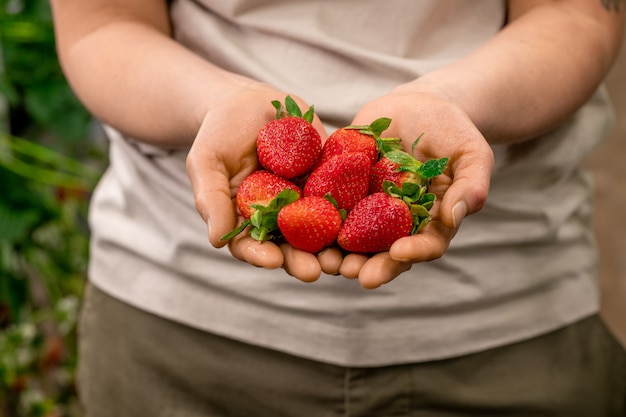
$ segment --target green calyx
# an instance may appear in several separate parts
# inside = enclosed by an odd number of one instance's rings
[[[370,125],[354,125],[346,126],[345,129],[357,130],[361,133],[371,136],[375,139],[379,155],[383,155],[393,150],[401,150],[401,138],[385,138],[381,137],[383,132],[388,129],[391,123],[392,119],[383,117],[373,121]]]
[[[412,216],[413,224],[412,234],[416,233],[424,227],[430,222],[431,218],[429,211],[434,204],[436,197],[434,193],[429,193],[427,185],[421,185],[410,182],[404,182],[401,187],[390,181],[383,181],[383,190],[392,197],[400,199],[408,205]]]
[[[394,150],[383,155],[388,159],[398,165],[395,171],[411,173],[410,179],[402,182],[401,187],[391,181],[383,181],[383,190],[392,197],[398,198],[405,202],[409,207],[413,218],[413,228],[412,233],[415,234],[430,222],[431,218],[429,211],[433,206],[436,199],[435,194],[428,192],[431,180],[444,172],[448,163],[448,158],[433,159],[422,162],[418,160],[410,154],[404,151],[398,150]],[[412,151],[414,151],[415,145],[420,138],[418,138],[413,145]]]
[[[326,193],[323,198],[330,202],[338,211],[343,222],[346,219],[347,215],[347,211],[344,209],[339,208],[337,201],[332,196],[330,193]]]
[[[394,151],[402,151],[401,138],[385,137],[387,138],[377,138],[376,142],[378,151],[380,156],[384,156],[388,153]]]
[[[250,206],[256,209],[251,218],[244,221],[240,225],[223,236],[219,239],[226,241],[231,239],[242,232],[249,227],[250,236],[256,240],[261,242],[274,239],[280,236],[280,233],[277,222],[277,217],[280,210],[287,205],[299,199],[299,194],[295,191],[291,189],[285,189],[278,194],[267,206],[252,204]]]
[[[312,123],[314,116],[314,106],[311,105],[305,113],[303,114],[299,106],[291,96],[286,96],[284,106],[280,101],[276,100],[271,102],[273,106],[276,110],[276,119],[278,119],[289,116],[298,117],[303,119],[310,123]]]
[[[344,129],[357,130],[361,133],[372,136],[375,138],[379,138],[384,131],[390,126],[392,119],[383,117],[373,121],[370,125],[354,125],[346,126]]]
[[[433,159],[422,162],[418,160],[407,152],[400,150],[392,150],[383,156],[398,165],[397,172],[407,172],[415,174],[420,180],[420,184],[426,184],[433,178],[443,173],[447,166],[448,158]]]

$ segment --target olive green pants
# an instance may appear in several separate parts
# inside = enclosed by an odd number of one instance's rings
[[[416,416],[433,417],[488,416],[509,417],[559,416],[568,417],[626,417],[626,353],[596,316],[555,332],[523,342],[463,357],[433,362],[374,368],[350,368],[323,364],[205,333],[146,313],[119,302],[90,286],[85,302],[80,329],[79,391],[88,417],[197,417],[204,416],[271,417],[351,417]]]

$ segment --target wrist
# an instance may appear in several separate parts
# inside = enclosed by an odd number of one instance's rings
[[[502,120],[493,119],[498,113],[498,105],[492,100],[493,94],[489,86],[485,85],[480,86],[478,82],[468,82],[472,79],[476,79],[474,74],[461,72],[450,69],[442,69],[431,73],[427,74],[411,82],[402,85],[393,90],[393,94],[405,94],[428,98],[443,103],[464,113],[485,138],[488,142],[493,144],[507,142],[514,140],[512,136],[508,138],[510,132],[502,129]]]

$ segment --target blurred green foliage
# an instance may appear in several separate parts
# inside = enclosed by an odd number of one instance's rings
[[[92,119],[71,91],[61,71],[55,51],[54,35],[48,0],[0,0],[0,417],[80,417],[74,381],[77,362],[76,353],[76,321],[85,282],[89,233],[86,217],[89,196],[105,163],[105,150],[93,138]]]
[[[13,134],[38,141],[45,137],[62,151],[70,155],[80,151],[83,139],[90,122],[90,116],[73,94],[61,72],[55,51],[54,34],[48,0],[0,0],[0,40],[2,61],[4,61],[4,71],[0,71],[0,93],[7,99],[9,106],[10,129]]]

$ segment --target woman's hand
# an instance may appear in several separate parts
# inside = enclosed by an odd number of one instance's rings
[[[246,232],[226,241],[220,238],[241,223],[243,219],[237,215],[235,200],[237,189],[245,177],[258,168],[256,149],[257,134],[263,125],[273,119],[276,111],[271,104],[272,99],[283,102],[286,94],[260,84],[258,87],[246,88],[219,107],[207,112],[191,148],[187,160],[187,172],[192,185],[197,210],[208,225],[209,242],[215,247],[222,247],[227,244],[233,256],[241,260],[256,266],[271,269],[283,267],[289,274],[303,281],[309,282],[317,279],[322,271],[331,272],[339,270],[337,256],[317,256],[296,249],[286,244],[280,245],[267,241],[262,243],[255,240]],[[327,136],[320,121],[316,118],[313,123],[323,138]],[[303,110],[309,106],[297,97],[292,96]]]
[[[430,211],[432,216],[431,222],[417,234],[400,239],[393,244],[388,252],[379,253],[371,257],[358,254],[350,254],[345,257],[340,267],[340,273],[348,278],[358,278],[361,285],[366,288],[375,288],[390,281],[411,268],[412,264],[436,259],[444,254],[464,218],[468,215],[480,210],[487,197],[494,160],[493,152],[485,139],[462,109],[435,91],[417,92],[400,87],[389,94],[373,101],[364,106],[355,118],[353,123],[365,125],[380,117],[388,117],[392,119],[391,127],[383,133],[383,137],[400,137],[406,151],[411,152],[411,145],[418,136],[423,135],[414,150],[414,156],[421,161],[436,158],[449,157],[448,167],[443,174],[433,179],[430,189],[438,198]]]

